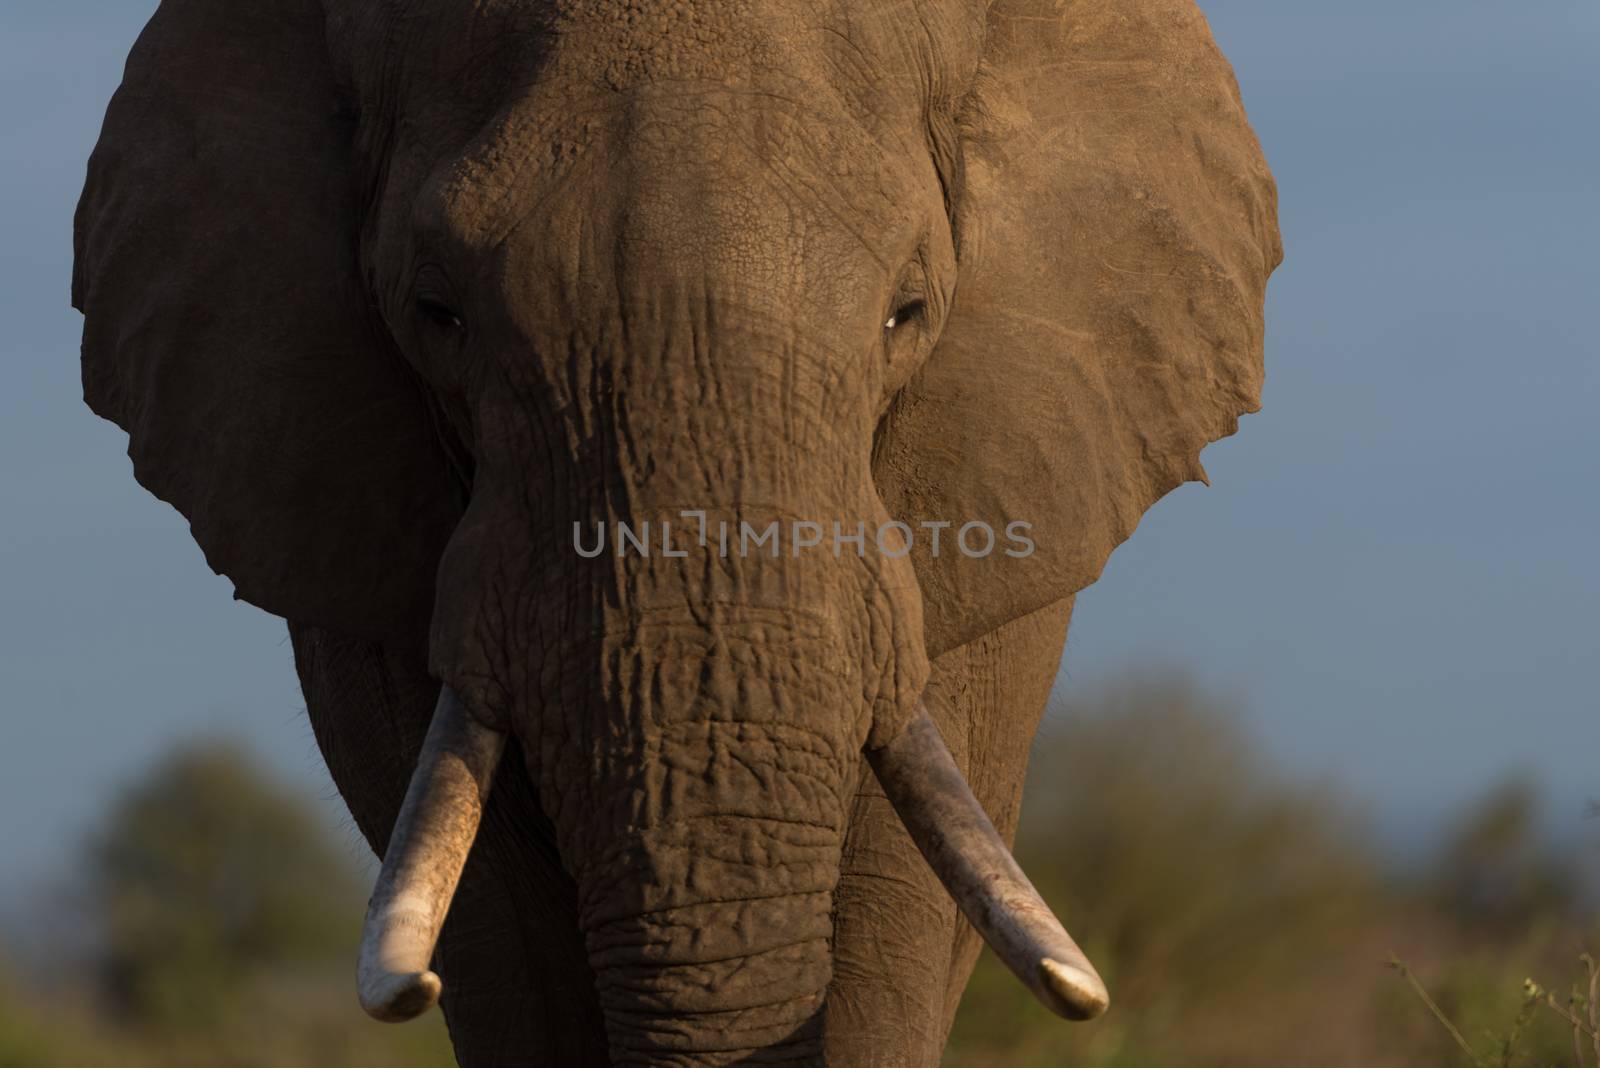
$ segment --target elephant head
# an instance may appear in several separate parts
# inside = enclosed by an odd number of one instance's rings
[[[362,995],[379,1016],[411,1015],[438,993],[427,959],[502,746],[517,744],[573,879],[614,1054],[622,1060],[780,1047],[813,1038],[830,975],[830,910],[852,782],[869,759],[919,844],[973,922],[1039,996],[1064,1015],[1093,1016],[1106,1004],[1100,981],[1012,863],[920,706],[931,658],[1083,588],[1155,499],[1202,473],[1197,454],[1258,405],[1264,283],[1279,258],[1273,187],[1228,71],[1191,0],[949,0],[856,4],[448,0],[428,5],[332,0],[165,0],[134,50],[93,158],[77,221],[74,303],[86,314],[82,361],[87,402],[126,429],[139,481],[183,512],[212,567],[268,612],[380,641],[426,645],[443,695],[369,914]],[[1007,553],[993,532],[1026,531]]]

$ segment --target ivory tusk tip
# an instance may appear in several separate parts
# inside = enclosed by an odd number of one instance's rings
[[[1039,977],[1043,988],[1050,996],[1047,1006],[1064,1018],[1080,1021],[1092,1020],[1103,1014],[1109,1007],[1109,992],[1100,977],[1091,970],[1088,971],[1047,958],[1039,963]]]
[[[368,1015],[379,1021],[393,1023],[405,1022],[419,1017],[437,1004],[442,991],[442,983],[438,975],[430,970],[410,973],[390,973],[363,985],[360,991],[360,1002]]]

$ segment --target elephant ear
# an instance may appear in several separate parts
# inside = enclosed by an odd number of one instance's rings
[[[925,595],[927,648],[933,656],[1088,586],[1153,502],[1184,481],[1206,478],[1197,458],[1204,445],[1234,432],[1239,414],[1257,410],[1262,377],[1263,301],[1267,276],[1281,259],[1273,183],[1245,117],[1234,78],[1192,0],[998,0],[990,6],[984,58],[961,121],[963,165],[953,201],[960,267],[954,302],[936,350],[896,400],[878,433],[874,470],[890,513],[912,524],[950,520],[935,556],[929,533],[918,529],[913,557]],[[967,556],[953,538],[961,523],[985,521],[999,537],[988,556]],[[1004,527],[1017,521],[1032,550],[1005,539]],[[975,530],[966,544],[977,554],[986,540]]]
[[[328,56],[324,12],[318,0],[164,0],[131,54],[91,161],[76,220],[73,302],[86,315],[81,364],[87,404],[128,431],[135,475],[144,486],[182,511],[213,569],[233,580],[237,596],[276,614],[366,638],[420,640],[426,633],[438,556],[460,507],[427,399],[391,346],[369,305],[358,271],[353,109],[343,106]]]

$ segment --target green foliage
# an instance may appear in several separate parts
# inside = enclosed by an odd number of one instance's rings
[[[46,1068],[53,1063],[49,1041],[15,1002],[14,993],[6,986],[0,986],[0,1068]]]
[[[92,898],[103,928],[102,979],[113,1009],[131,1021],[150,1026],[185,1026],[217,1019],[247,986],[269,969],[334,965],[360,921],[361,892],[350,863],[300,800],[264,778],[241,752],[224,744],[179,751],[120,799],[91,848],[88,867]]]
[[[1577,885],[1571,866],[1550,855],[1539,840],[1536,824],[1537,795],[1529,783],[1511,780],[1492,791],[1460,825],[1447,844],[1426,888],[1439,914],[1467,927],[1493,928],[1509,934],[1569,913],[1576,903]]]
[[[1482,1043],[1471,1042],[1403,961],[1392,957],[1389,964],[1406,982],[1460,1054],[1460,1062],[1475,1068],[1531,1068],[1565,1061],[1560,1032],[1537,1024],[1556,1020],[1571,1032],[1571,1063],[1577,1068],[1600,1068],[1600,969],[1587,953],[1579,957],[1586,970],[1586,978],[1574,983],[1571,992],[1562,1000],[1531,979],[1523,980],[1521,1005],[1508,1029],[1501,1035],[1488,1034]]]
[[[235,746],[212,744],[181,750],[120,796],[85,852],[89,923],[99,931],[90,963],[81,976],[23,998],[17,981],[0,982],[0,1068],[441,1068],[454,1063],[440,1016],[396,1029],[364,1018],[354,998],[354,959],[366,893],[350,848],[333,838],[318,812],[266,775]]]

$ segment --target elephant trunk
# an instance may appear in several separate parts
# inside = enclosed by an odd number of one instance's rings
[[[838,878],[838,833],[834,828],[739,816],[702,818],[650,832],[581,881],[589,901],[581,918],[615,1064],[738,1064],[757,1054],[805,1063],[821,1060],[824,1030],[824,1004],[831,975],[831,891]]]
[[[747,608],[700,627],[684,628],[674,614],[647,620],[631,632],[608,639],[598,691],[574,699],[583,714],[560,719],[563,737],[546,739],[537,765],[564,859],[578,883],[580,919],[616,1064],[732,1064],[756,1054],[805,1062],[822,1058],[824,1000],[831,977],[832,893],[839,878],[849,790],[859,765],[863,734],[859,653],[827,626],[811,633]]]

